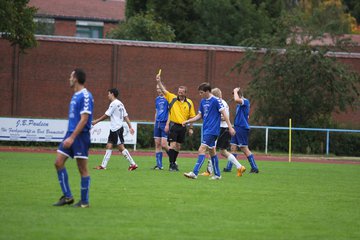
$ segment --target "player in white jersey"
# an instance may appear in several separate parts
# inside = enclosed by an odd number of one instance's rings
[[[123,122],[125,121],[129,128],[131,134],[133,135],[134,133],[131,123],[125,108],[122,102],[117,99],[119,93],[116,88],[108,89],[108,97],[110,102],[111,102],[108,109],[103,116],[93,121],[92,124],[93,125],[110,117],[110,131],[108,139],[108,142],[106,146],[106,152],[103,159],[102,164],[94,168],[100,170],[105,170],[110,159],[112,153],[112,149],[114,145],[118,145],[119,150],[125,158],[129,161],[130,165],[128,168],[129,171],[132,171],[138,168],[137,164],[134,161],[129,152],[124,146],[124,142],[123,131],[124,133]]]
[[[231,136],[226,122],[223,115],[222,117],[221,115],[220,130],[220,134],[217,140],[216,145],[217,148],[220,149],[220,153],[223,157],[227,158],[229,162],[233,163],[237,168],[237,176],[241,177],[246,168],[240,164],[233,154],[229,153],[227,150],[230,146],[230,142]],[[220,89],[218,88],[214,88],[211,92],[212,94],[220,99],[225,108],[225,112],[228,117],[229,119],[230,117],[229,107],[228,105],[224,99],[222,99],[222,93]],[[211,176],[213,172],[212,163],[211,165],[211,161],[209,158],[208,163],[207,170],[203,173],[200,175],[207,176]]]

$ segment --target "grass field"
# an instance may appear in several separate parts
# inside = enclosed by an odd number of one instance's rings
[[[196,159],[179,159],[180,172],[158,171],[149,170],[155,163],[154,157],[134,157],[140,167],[134,172],[127,172],[127,161],[118,155],[113,156],[106,171],[91,170],[90,209],[75,209],[71,207],[53,207],[52,204],[62,195],[53,164],[56,154],[32,153],[12,153],[0,152],[0,239],[169,239],[173,240],[178,239],[360,239],[360,165],[297,163],[258,161],[261,171],[258,175],[245,174],[242,178],[235,177],[235,172],[223,174],[223,179],[219,181],[209,181],[207,177],[199,176],[197,180],[190,180],[182,176],[182,172],[192,170]],[[75,200],[79,200],[80,190],[80,181],[75,162],[71,160],[67,164],[70,181]],[[102,155],[92,155],[89,161],[90,168],[100,163]],[[221,159],[220,164],[221,169],[225,166],[226,162]],[[244,163],[247,168],[249,163]]]

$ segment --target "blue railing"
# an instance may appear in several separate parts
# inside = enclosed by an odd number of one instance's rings
[[[329,155],[330,139],[330,133],[332,132],[353,133],[360,133],[360,130],[342,129],[333,129],[313,128],[300,128],[292,127],[291,130],[294,131],[309,131],[326,132],[326,155]],[[285,130],[289,131],[289,127],[282,127],[262,126],[251,126],[252,129],[265,129],[265,154],[269,153],[268,152],[268,142],[269,130]],[[155,123],[151,122],[136,122],[139,124],[149,125],[153,125]],[[199,123],[195,123],[194,126],[201,126],[203,125]]]

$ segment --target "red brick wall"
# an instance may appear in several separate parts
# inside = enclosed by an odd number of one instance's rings
[[[223,92],[223,99],[231,98],[232,89],[237,86],[241,86],[244,90],[252,78],[244,75],[239,76],[235,73],[229,73],[230,69],[244,53],[238,50],[201,46],[166,44],[149,44],[134,42],[124,42],[105,40],[78,40],[62,38],[56,39],[49,39],[41,37],[37,48],[29,50],[24,54],[18,55],[18,64],[13,65],[16,60],[13,49],[6,40],[0,39],[0,73],[1,102],[0,116],[25,116],[51,118],[67,118],[68,105],[72,94],[68,81],[69,75],[73,68],[80,67],[87,71],[87,88],[93,93],[95,100],[95,117],[102,115],[108,107],[107,88],[116,87],[120,89],[120,100],[125,104],[131,120],[141,120],[152,121],[154,117],[154,100],[156,96],[155,85],[156,85],[155,76],[159,69],[162,68],[162,79],[169,91],[176,92],[179,85],[184,85],[188,87],[188,96],[194,101],[196,110],[200,99],[196,88],[201,82],[208,81],[215,87],[219,87]],[[356,127],[360,127],[360,109],[336,117],[343,123]],[[360,58],[340,59],[353,68],[360,72]],[[13,74],[14,66],[18,76]],[[234,102],[229,105],[234,109]]]
[[[55,22],[55,30],[54,35],[61,36],[72,36],[72,37],[76,36],[76,21],[74,20],[62,20],[56,19]]]
[[[11,115],[12,111],[13,89],[15,80],[14,79],[16,76],[13,75],[13,66],[15,59],[13,57],[14,48],[10,46],[8,42],[0,39],[0,97],[0,116]]]
[[[104,23],[103,33],[103,37],[105,38],[107,33],[117,26],[117,24],[108,23]]]

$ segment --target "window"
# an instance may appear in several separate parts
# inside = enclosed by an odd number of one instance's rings
[[[103,28],[104,24],[103,22],[83,21],[76,21],[76,28],[77,26],[76,35],[78,37],[97,38],[103,38]]]
[[[35,26],[35,34],[46,35],[54,35],[55,24],[55,20],[51,18],[34,18]]]

